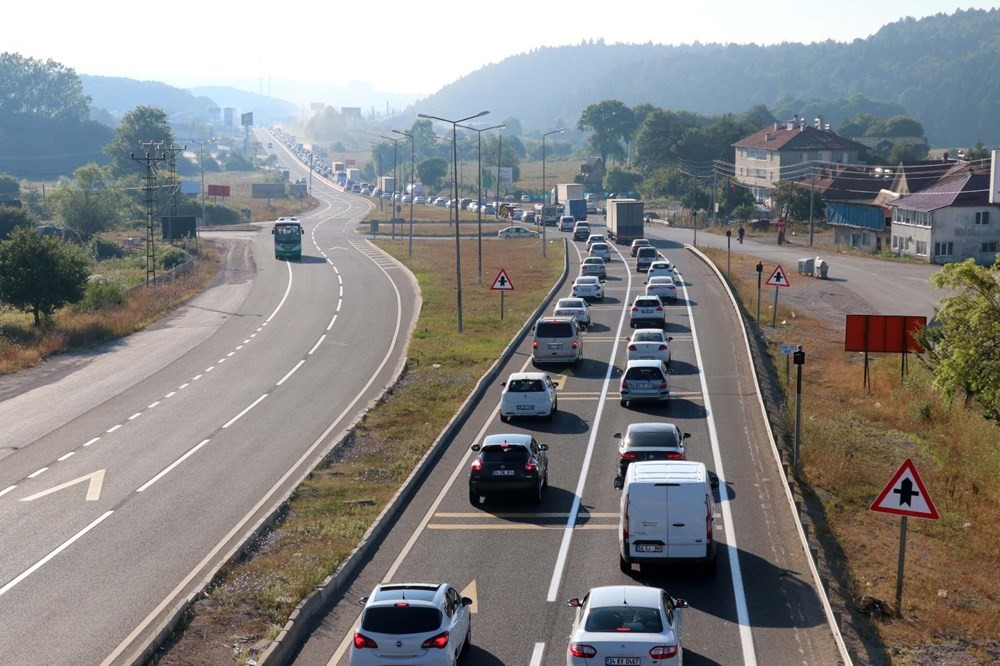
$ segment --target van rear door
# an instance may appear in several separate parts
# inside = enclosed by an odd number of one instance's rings
[[[666,522],[668,527],[667,554],[668,558],[705,558],[708,553],[708,537],[707,528],[711,528],[712,514],[711,502],[704,484],[693,483],[669,484],[667,490]]]
[[[669,532],[668,516],[666,503],[667,493],[666,484],[652,483],[632,483],[629,489],[627,503],[629,539],[629,557],[646,558],[666,557],[668,552]]]

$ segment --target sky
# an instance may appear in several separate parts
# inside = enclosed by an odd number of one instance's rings
[[[53,60],[82,74],[159,81],[183,88],[205,85],[230,85],[266,94],[270,80],[286,80],[342,86],[354,81],[370,81],[375,92],[429,94],[485,65],[543,46],[558,46],[603,39],[605,43],[754,43],[764,45],[786,42],[850,41],[872,35],[885,25],[909,16],[917,18],[969,8],[990,9],[996,4],[939,0],[815,0],[811,1],[763,0],[619,0],[615,2],[532,0],[507,0],[500,3],[443,1],[419,3],[390,0],[379,3],[305,0],[269,4],[175,0],[166,3],[104,0],[96,4],[71,0],[52,0],[40,6],[19,0],[4,9],[4,28],[0,50],[42,60]]]

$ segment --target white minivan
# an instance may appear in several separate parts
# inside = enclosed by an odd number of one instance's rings
[[[710,571],[714,569],[716,553],[713,488],[719,486],[716,477],[710,476],[704,463],[684,460],[636,462],[628,466],[624,479],[616,478],[615,487],[622,490],[619,531],[620,568],[625,574],[632,570],[632,563],[651,564],[682,562],[700,564]]]

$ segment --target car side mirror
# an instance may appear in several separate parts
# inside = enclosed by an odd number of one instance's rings
[[[546,444],[540,444],[539,447],[540,450],[545,451],[549,450],[549,446]]]
[[[682,439],[687,439],[692,435],[688,432],[684,432],[682,435]]]
[[[615,490],[621,491],[624,486],[624,479],[621,477],[616,477],[613,483]]]
[[[672,336],[668,336],[667,339],[668,343],[669,342],[673,340],[673,338]]]
[[[567,606],[577,608],[581,606],[582,605],[579,599],[577,598],[572,598],[567,602]]]
[[[713,475],[712,474],[710,481],[710,487],[714,490],[719,488],[719,480],[717,476]]]
[[[469,606],[473,604],[473,600],[469,597],[462,597],[461,601],[463,606]]]
[[[501,386],[506,387],[507,383],[506,379],[505,381],[501,382],[500,384]]]
[[[358,605],[365,605],[370,597],[366,596],[360,599],[358,603],[360,604]]]
[[[477,444],[475,444],[470,447],[472,451],[476,451],[476,452],[480,451],[481,447],[481,445]]]
[[[675,599],[674,604],[675,608],[680,608],[682,609],[689,608],[689,603],[684,599]]]
[[[617,432],[613,434],[613,438],[618,439],[620,439],[622,435],[622,433],[621,432]]]

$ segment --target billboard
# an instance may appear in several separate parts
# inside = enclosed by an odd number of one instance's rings
[[[509,189],[513,187],[513,167],[500,167],[499,170],[500,182],[499,184],[500,188]]]
[[[211,184],[207,186],[207,193],[209,196],[230,197],[230,186],[226,185],[211,185]]]
[[[194,238],[196,235],[196,217],[192,216],[165,216],[161,218],[162,240],[180,240],[184,238]]]
[[[845,352],[877,352],[900,353],[913,352],[920,353],[924,351],[915,336],[921,330],[926,327],[926,317],[922,316],[851,315],[846,315]]]
[[[285,185],[282,183],[277,184],[265,183],[256,183],[252,185],[252,199],[261,199],[284,198],[285,194]]]
[[[241,113],[241,126],[248,127],[253,125],[253,112],[246,113]]]
[[[180,186],[180,192],[183,194],[188,194],[192,195],[200,193],[200,183],[197,181],[181,181]]]

